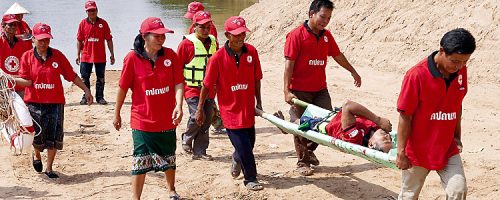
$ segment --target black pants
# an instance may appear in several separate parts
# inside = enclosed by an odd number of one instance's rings
[[[92,69],[94,64],[95,66],[95,70],[97,79],[96,82],[96,90],[95,97],[97,101],[104,98],[105,75],[105,71],[106,63],[93,63],[81,62],[80,67],[80,73],[82,77],[84,83],[90,90],[90,77],[92,73]],[[85,95],[83,95],[84,99]]]
[[[235,161],[241,164],[242,169],[244,176],[244,182],[245,186],[248,182],[253,182],[257,180],[257,173],[255,160],[253,150],[255,143],[256,135],[254,125],[250,128],[236,129],[226,129],[228,133],[229,138],[235,150],[233,154],[233,157]]]

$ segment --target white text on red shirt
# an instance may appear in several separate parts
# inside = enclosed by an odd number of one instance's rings
[[[431,115],[430,120],[437,120],[442,121],[447,120],[451,121],[452,120],[456,120],[457,116],[456,117],[456,112],[446,113],[439,111],[440,112],[436,112],[432,114]]]
[[[151,88],[153,89],[146,90],[146,96],[150,96],[164,94],[169,92],[169,86],[165,86],[167,87],[157,89],[155,88]]]

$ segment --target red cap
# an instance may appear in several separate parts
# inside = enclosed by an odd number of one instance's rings
[[[250,30],[246,27],[246,23],[244,19],[242,17],[238,16],[235,16],[228,18],[224,24],[224,28],[226,32],[228,32],[233,35],[238,35],[244,32],[250,32]]]
[[[149,17],[143,21],[140,28],[140,33],[143,34],[150,33],[161,34],[170,33],[174,33],[174,31],[170,30],[165,28],[163,23],[160,18],[154,17]]]
[[[193,17],[193,23],[198,24],[204,24],[212,21],[211,16],[211,14],[207,11],[198,11]]]
[[[33,28],[32,33],[33,31],[33,37],[38,40],[49,38],[51,39],[53,38],[51,34],[51,28],[49,25],[41,23],[38,23],[34,25]]]
[[[192,19],[195,14],[199,11],[203,11],[204,10],[204,6],[199,2],[194,1],[188,5],[188,9],[184,17],[188,19]]]
[[[95,1],[92,1],[90,0],[85,3],[85,7],[86,11],[89,10],[93,9],[97,9],[97,6]]]
[[[16,15],[12,14],[5,14],[7,15],[3,15],[2,22],[6,24],[12,23],[14,22],[18,22],[17,18],[16,20]]]

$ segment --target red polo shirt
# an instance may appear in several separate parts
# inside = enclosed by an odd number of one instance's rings
[[[363,145],[363,138],[372,131],[375,131],[380,128],[372,121],[369,120],[362,117],[356,117],[356,123],[345,129],[342,129],[341,119],[342,111],[339,111],[327,125],[326,128],[327,134],[335,138],[340,139],[347,142],[360,145]]]
[[[143,131],[152,132],[158,132],[173,129],[177,126],[173,125],[172,114],[176,104],[175,97],[175,85],[184,82],[183,69],[178,60],[176,53],[172,49],[164,48],[159,51],[157,60],[153,63],[144,52],[138,51],[130,51],[124,59],[124,63],[119,84],[120,88],[126,90],[131,89],[132,93],[131,122],[131,128]]]
[[[81,54],[81,62],[96,63],[106,63],[106,57],[105,40],[111,40],[112,38],[111,32],[110,28],[105,20],[101,18],[97,18],[97,19],[93,25],[87,17],[80,22],[77,35],[77,40],[83,43],[83,48]]]
[[[32,45],[31,41],[24,41],[14,37],[15,42],[12,48],[10,46],[3,32],[0,37],[0,69],[6,73],[12,75],[18,75],[20,67],[20,63],[23,53],[32,49]],[[23,87],[17,86],[15,88],[16,91],[24,89]]]
[[[211,25],[212,23],[210,30],[210,34],[214,36],[217,40],[217,30],[215,25],[212,20]],[[189,28],[188,34],[190,34],[194,32],[194,24],[191,24]]]
[[[289,89],[299,91],[312,92],[316,92],[326,88],[326,74],[325,69],[327,62],[327,57],[330,56],[334,57],[340,54],[339,48],[330,31],[326,30],[321,31],[319,35],[315,35],[305,21],[304,24],[296,28],[287,34],[284,51],[284,55],[287,60],[295,61],[293,73],[290,83]]]
[[[240,56],[235,55],[226,42],[225,47],[218,50],[210,59],[207,69],[207,73],[204,80],[203,85],[211,91],[217,86],[218,103],[220,110],[221,117],[226,128],[233,129],[249,128],[255,125],[255,81],[262,79],[262,74],[260,62],[256,49],[251,45],[245,43]]]
[[[183,39],[181,43],[179,44],[177,52],[180,62],[183,67],[187,64],[193,59],[195,50],[194,45],[191,41],[187,39]],[[186,99],[200,96],[201,88],[202,87],[193,87],[185,85],[184,94],[184,96]],[[208,98],[213,99],[215,98],[215,91],[211,91],[209,94]],[[207,41],[208,45],[210,45],[209,41],[208,43]]]
[[[454,137],[459,112],[461,111],[462,101],[467,92],[467,67],[464,67],[456,73],[450,75],[449,87],[437,68],[434,59],[435,52],[427,58],[423,60],[409,70],[405,75],[397,104],[398,111],[403,114],[413,116],[411,130],[408,137],[406,149],[406,153],[412,165],[419,166],[432,170],[442,170],[446,165],[450,157],[459,153]]]
[[[23,54],[21,61],[21,68],[19,72],[19,76],[24,79],[33,81],[31,86],[25,88],[24,102],[40,103],[65,104],[64,92],[60,76],[62,75],[65,80],[72,82],[77,76],[68,60],[59,50],[49,47],[47,54],[47,58],[44,62],[35,49],[32,49]]]

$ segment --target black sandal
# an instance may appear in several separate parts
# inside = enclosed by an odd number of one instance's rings
[[[43,165],[41,160],[36,160],[35,161],[34,156],[32,156],[33,161],[32,164],[36,172],[42,172],[43,170]]]
[[[176,194],[174,195],[169,196],[170,199],[173,200],[179,200],[183,199],[179,196],[181,195]]]
[[[45,175],[47,175],[47,177],[52,179],[57,178],[59,178],[59,176],[52,171],[47,171],[46,170]]]

